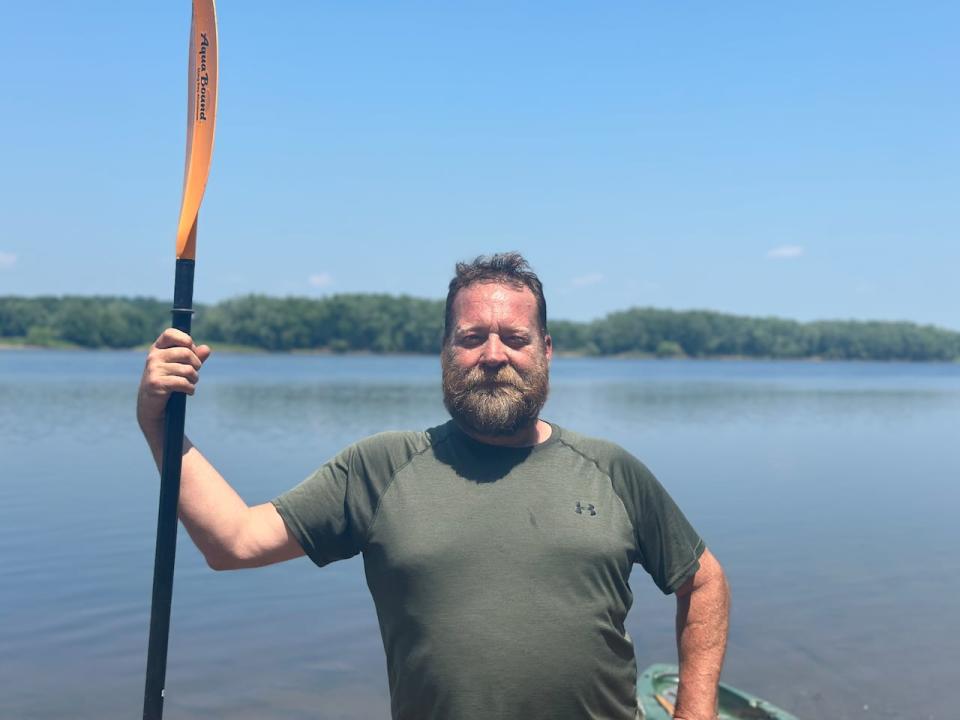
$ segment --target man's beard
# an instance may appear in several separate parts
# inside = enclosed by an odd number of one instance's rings
[[[463,427],[478,434],[493,437],[510,436],[535,423],[546,400],[548,392],[549,368],[545,357],[541,355],[534,366],[522,373],[509,364],[493,370],[487,370],[479,366],[459,368],[454,359],[454,351],[446,346],[442,356],[442,369],[444,404],[455,421]]]

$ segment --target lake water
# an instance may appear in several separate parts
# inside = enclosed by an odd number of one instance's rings
[[[790,709],[803,720],[857,718],[956,719],[960,662],[960,529],[960,365],[591,360],[557,358],[545,417],[575,430],[617,441],[645,461],[662,480],[726,568],[733,591],[732,626],[724,679]],[[0,351],[0,719],[139,718],[142,700],[159,479],[134,421],[134,396],[144,356],[136,353]],[[166,718],[388,718],[389,706],[383,649],[358,558],[318,570],[306,559],[258,570],[214,574],[181,532],[178,551],[165,710]],[[188,402],[188,434],[250,503],[264,502],[294,484],[344,445],[384,429],[420,429],[444,421],[437,359],[417,357],[222,356],[209,360],[198,394]],[[673,599],[660,594],[638,566],[632,578],[635,601],[628,623],[640,665],[674,660]]]

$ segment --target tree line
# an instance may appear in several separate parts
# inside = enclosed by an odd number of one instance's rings
[[[680,311],[633,307],[590,322],[550,321],[550,329],[557,351],[599,356],[638,354],[662,357],[742,357],[796,359],[809,358],[867,360],[960,361],[960,333],[906,322],[823,321],[801,322],[776,318],[744,317],[708,311]],[[437,353],[442,342],[444,301],[380,294],[342,294],[320,299],[250,295],[196,308],[193,333],[198,341],[243,346],[270,351],[320,350],[336,352]],[[28,297],[0,296],[0,342],[52,347],[127,348],[150,343],[170,321],[169,302],[148,298],[96,297]]]

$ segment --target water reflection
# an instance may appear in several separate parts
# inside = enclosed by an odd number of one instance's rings
[[[960,563],[953,554],[960,459],[954,436],[960,420],[960,366],[609,361],[558,358],[546,416],[573,429],[619,442],[640,456],[661,477],[728,568],[736,594],[727,678],[774,699],[804,717],[862,717],[864,703],[879,717],[952,717],[951,675],[960,664],[960,620],[952,607],[960,593]],[[140,706],[156,507],[156,471],[134,424],[134,394],[144,358],[138,353],[17,353],[0,355],[0,717],[93,718],[128,715]],[[317,571],[306,561],[236,574],[211,574],[185,537],[180,537],[167,708],[173,717],[386,717],[389,703],[377,622],[357,559]],[[207,366],[198,394],[188,405],[188,432],[246,498],[257,503],[283,491],[347,443],[385,429],[422,428],[444,421],[436,358],[417,358],[218,355]],[[628,624],[643,663],[673,657],[672,605],[638,573],[632,581],[636,599]],[[913,689],[908,703],[889,678],[898,677]]]

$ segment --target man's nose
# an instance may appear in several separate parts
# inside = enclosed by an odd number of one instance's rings
[[[483,366],[493,368],[500,367],[508,363],[508,359],[506,351],[506,347],[502,342],[497,334],[491,332],[488,336],[486,341],[483,346],[480,361]]]

